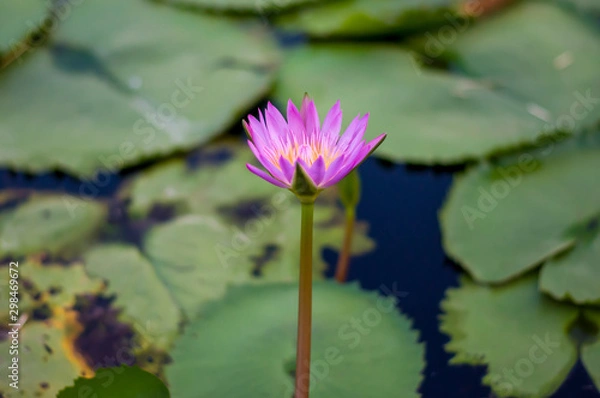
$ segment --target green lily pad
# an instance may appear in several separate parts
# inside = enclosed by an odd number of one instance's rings
[[[104,289],[103,283],[99,280],[90,279],[81,263],[74,263],[67,266],[63,264],[40,264],[32,259],[24,261],[14,261],[4,265],[14,271],[3,273],[0,279],[0,296],[9,298],[9,292],[16,291],[18,300],[18,308],[16,312],[9,312],[8,306],[0,311],[0,319],[7,320],[14,324],[20,319],[30,318],[38,310],[37,316],[51,317],[55,314],[71,307],[75,302],[76,295],[90,293],[98,293]],[[10,289],[9,274],[17,275],[17,290]]]
[[[75,302],[76,295],[89,294],[97,293],[104,289],[103,283],[98,279],[90,278],[82,264],[78,263],[73,263],[67,266],[63,264],[40,264],[33,261],[27,261],[19,265],[19,275],[21,283],[28,282],[30,287],[21,291],[21,297],[23,306],[20,305],[20,310],[26,308],[44,303],[48,305],[51,310],[58,308],[70,308]]]
[[[78,378],[75,382],[73,386],[66,388],[59,392],[57,398],[81,398],[84,394],[93,393],[94,398],[142,398],[146,397],[159,398],[170,398],[169,391],[162,381],[155,376],[137,367],[120,366],[120,367],[99,369],[94,378]]]
[[[524,103],[493,91],[477,82],[445,73],[429,71],[421,68],[408,53],[391,46],[324,44],[304,47],[291,51],[282,68],[276,95],[281,104],[289,98],[299,101],[303,92],[308,92],[318,105],[321,118],[339,98],[347,123],[359,113],[370,113],[368,135],[372,136],[385,132],[389,133],[385,142],[375,154],[391,160],[430,164],[439,163],[458,163],[469,159],[482,157],[502,149],[517,147],[534,141],[543,128],[544,123],[527,112]]]
[[[569,299],[578,304],[600,304],[600,234],[595,230],[595,237],[578,242],[571,252],[557,258],[550,260],[544,265],[540,274],[540,289],[545,292],[560,300]]]
[[[221,245],[225,247],[234,236],[230,229],[224,224],[215,218],[192,215],[188,215],[154,228],[147,233],[144,244],[144,251],[155,268],[155,272],[170,292],[177,303],[187,317],[193,317],[205,302],[221,297],[229,284],[246,282],[250,281],[252,264],[251,260],[245,256],[235,257],[235,263],[225,262],[219,249]]]
[[[81,369],[69,354],[63,348],[64,334],[62,330],[40,322],[32,322],[23,327],[19,332],[18,356],[8,355],[11,344],[11,338],[0,342],[0,348],[4,354],[0,358],[1,377],[3,381],[0,385],[0,393],[3,397],[12,398],[27,396],[31,397],[50,398],[56,397],[57,392],[70,383],[80,375]],[[18,357],[18,390],[8,385],[14,381],[7,377],[14,370],[8,368],[15,357]]]
[[[521,2],[503,13],[468,30],[458,37],[449,50],[457,54],[459,66],[470,75],[483,79],[525,101],[528,109],[547,122],[548,129],[576,130],[582,127],[594,125],[600,118],[600,79],[597,72],[600,61],[600,31],[590,24],[558,6],[544,2]]]
[[[165,284],[188,317],[193,317],[207,301],[222,297],[230,284],[291,281],[298,280],[300,208],[292,194],[280,190],[279,195],[267,203],[271,208],[272,213],[248,221],[241,225],[232,224],[214,216],[190,214],[182,216],[172,221],[155,227],[147,233],[144,243],[144,251],[155,267],[157,274]],[[314,253],[314,266],[315,278],[321,278],[326,264],[320,252],[325,248],[339,248],[343,239],[343,219],[331,218],[342,211],[332,206],[317,206],[315,210]],[[360,254],[373,249],[373,242],[366,236],[364,224],[358,226],[354,239],[352,254]],[[260,276],[259,280],[252,276]]]
[[[459,288],[449,289],[442,304],[443,313],[440,329],[451,337],[445,349],[455,355],[450,362],[456,364],[487,364],[488,372],[482,382],[490,386],[496,395],[503,397],[521,396],[525,397],[547,397],[559,387],[577,360],[577,347],[569,337],[568,329],[580,314],[577,307],[558,303],[542,295],[537,288],[537,276],[527,276],[508,285],[496,288],[477,285],[465,277]]]
[[[587,229],[595,223],[600,212],[600,187],[597,183],[596,171],[600,166],[600,134],[590,134],[558,146],[551,143],[543,149],[536,149],[498,161],[496,165],[482,164],[472,168],[455,180],[440,215],[443,243],[446,253],[458,262],[478,281],[495,283],[508,280],[535,267],[543,262],[581,242],[597,231]],[[579,255],[575,254],[556,261],[563,262],[578,262]],[[590,251],[587,255],[593,256],[594,251]]]
[[[24,203],[14,209],[4,211],[0,216],[0,256],[20,256],[42,252],[54,255],[70,255],[77,251],[92,238],[105,221],[106,210],[105,206],[97,202],[89,201],[66,195],[49,195],[47,196],[32,196]]]
[[[347,1],[337,1],[310,7],[304,7],[290,14],[284,15],[277,21],[279,26],[287,30],[300,31],[315,37],[348,37],[378,35],[395,32],[410,32],[426,29],[444,23],[450,23],[450,20],[456,20],[455,11],[451,1],[445,0],[406,0],[402,1],[392,0],[351,0]]]
[[[20,0],[18,1],[4,1],[0,3],[0,13],[3,17],[3,21],[0,25],[0,60],[3,54],[22,46],[22,42],[28,33],[32,32],[45,23],[48,13],[46,3],[40,0]]]
[[[173,395],[184,398],[201,396],[222,397],[288,397],[293,395],[293,379],[290,372],[295,362],[297,284],[275,284],[259,286],[247,286],[230,291],[224,300],[217,302],[196,321],[190,324],[172,352],[173,363],[166,368],[166,375]],[[343,398],[372,396],[375,390],[378,396],[417,397],[424,361],[424,351],[408,320],[396,312],[394,299],[360,291],[356,286],[341,285],[330,282],[314,283],[313,299],[312,360],[311,397]]]
[[[217,164],[203,164],[195,170],[190,169],[184,160],[175,160],[150,168],[134,178],[123,190],[120,195],[131,200],[127,209],[134,218],[146,217],[154,205],[173,206],[179,209],[179,213],[213,214],[221,209],[234,207],[239,201],[268,197],[275,201],[291,201],[287,192],[256,179],[247,171],[245,163],[255,163],[255,158],[244,142],[211,144],[202,151],[203,156],[216,156],[229,157],[228,161]]]
[[[581,12],[585,15],[589,15],[591,13],[596,15],[600,15],[600,3],[595,0],[555,0],[556,2],[572,9],[575,9]]]
[[[278,54],[273,41],[259,25],[241,28],[238,23],[214,16],[186,12],[148,1],[88,0],[72,8],[70,15],[58,29],[50,46],[38,49],[18,67],[10,68],[0,76],[0,89],[4,94],[0,99],[0,164],[33,172],[58,169],[83,177],[91,177],[99,170],[114,171],[141,161],[198,145],[221,133],[237,121],[246,108],[257,101],[269,89],[278,60]],[[111,15],[105,24],[96,23],[101,15]],[[105,184],[105,178],[96,180],[95,185]],[[214,45],[214,37],[219,37],[219,46]],[[52,135],[52,140],[43,139]]]
[[[582,362],[595,384],[597,389],[600,391],[600,338],[597,334],[596,340],[592,343],[583,345],[581,349]],[[600,331],[600,311],[594,310],[585,310],[585,318],[594,323],[598,331]]]
[[[140,344],[142,348],[146,347],[150,344],[156,348],[166,350],[178,333],[178,328],[181,317],[177,304],[156,273],[152,265],[135,247],[121,244],[109,244],[96,246],[84,255],[85,268],[91,276],[102,278],[108,285],[107,294],[116,294],[116,299],[113,305],[122,309],[122,320],[131,324],[142,339]]]
[[[281,12],[287,9],[303,5],[317,2],[319,0],[170,0],[171,3],[180,5],[191,6],[197,6],[205,9],[217,11],[228,11],[238,13],[248,13],[257,14]]]

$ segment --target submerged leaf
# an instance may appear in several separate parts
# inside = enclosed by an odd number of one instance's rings
[[[455,355],[450,363],[461,364],[484,364],[488,366],[488,372],[482,381],[501,397],[523,396],[530,397],[547,397],[559,387],[577,360],[577,347],[569,337],[568,329],[580,314],[576,307],[558,303],[543,296],[537,289],[537,276],[528,276],[504,286],[495,288],[477,285],[465,277],[460,287],[449,289],[442,304],[443,313],[440,329],[451,337],[445,349]]]
[[[216,398],[235,397],[291,397],[293,393],[293,369],[295,358],[297,283],[235,288],[225,298],[206,310],[199,319],[191,324],[172,352],[173,362],[166,370],[167,378],[174,396],[185,398],[208,396]],[[313,333],[311,387],[311,397],[318,398],[360,398],[371,396],[375,390],[378,396],[417,397],[424,361],[424,352],[408,320],[396,312],[395,299],[362,292],[355,286],[340,285],[330,282],[318,282],[314,286]]]

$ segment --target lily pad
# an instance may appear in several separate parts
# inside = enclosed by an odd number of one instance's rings
[[[589,15],[591,13],[600,16],[600,3],[595,0],[554,0],[558,3],[568,7],[573,8],[581,12],[585,15]]]
[[[297,284],[276,284],[237,288],[204,312],[201,318],[191,324],[172,352],[173,364],[166,367],[166,375],[173,395],[184,398],[201,396],[222,397],[287,397],[293,395],[293,369],[295,358]],[[311,397],[344,398],[372,396],[375,390],[378,396],[417,397],[424,361],[424,351],[408,320],[396,312],[394,299],[360,291],[356,286],[341,285],[330,282],[321,282],[314,285],[314,295]]]
[[[98,170],[114,171],[141,161],[196,146],[223,132],[237,120],[250,104],[255,102],[269,89],[278,60],[276,46],[261,26],[241,28],[236,22],[213,16],[191,13],[146,1],[88,0],[72,8],[70,16],[58,29],[50,46],[38,49],[18,67],[10,68],[0,76],[0,89],[4,94],[0,100],[0,120],[0,164],[33,172],[58,169],[83,177],[92,177]],[[112,15],[104,24],[95,23],[101,15]],[[219,46],[214,46],[214,37],[219,37]],[[52,140],[43,139],[52,135]]]
[[[580,314],[577,307],[558,303],[542,295],[537,288],[537,278],[534,274],[501,287],[478,286],[467,278],[463,278],[460,287],[448,290],[442,305],[443,313],[440,329],[451,337],[445,349],[455,355],[450,363],[459,364],[484,364],[488,366],[488,372],[482,382],[490,386],[496,395],[503,397],[521,396],[525,397],[545,397],[551,395],[562,383],[577,360],[577,345],[569,338],[568,329]]]
[[[586,369],[595,383],[597,389],[600,391],[600,315],[600,311],[592,310],[587,310],[584,317],[594,323],[597,329],[597,336],[595,342],[590,344],[586,344],[581,348],[582,361]]]
[[[523,144],[533,142],[542,130],[544,123],[527,112],[525,104],[502,94],[497,93],[475,81],[445,73],[422,69],[407,52],[391,46],[321,44],[304,47],[291,51],[283,65],[276,93],[278,100],[283,104],[289,97],[298,102],[302,93],[308,92],[318,105],[321,117],[339,99],[347,122],[358,114],[370,113],[368,136],[388,132],[386,141],[375,154],[390,160],[429,164],[442,163],[458,163],[470,159],[483,157],[499,150],[517,147]]]
[[[140,347],[144,348],[151,344],[154,348],[166,350],[178,333],[178,328],[181,317],[177,304],[156,273],[152,265],[135,247],[121,244],[107,244],[96,246],[85,254],[84,258],[86,271],[92,276],[101,278],[106,281],[108,285],[107,294],[115,295],[116,299],[113,305],[122,309],[122,315],[123,321],[133,324],[134,328],[141,338]]]
[[[45,2],[41,0],[21,0],[17,1],[2,1],[0,4],[0,12],[3,21],[0,25],[0,62],[3,54],[22,46],[22,42],[26,37],[27,34],[35,30],[45,23],[48,15],[47,7]]]
[[[221,297],[230,283],[248,282],[251,276],[252,262],[249,258],[233,251],[235,263],[226,260],[219,247],[226,247],[236,235],[224,224],[215,218],[192,215],[188,215],[154,228],[145,237],[144,250],[153,265],[158,276],[170,292],[186,316],[192,318],[207,301]]]
[[[315,37],[350,37],[412,32],[429,28],[456,19],[455,10],[451,1],[445,0],[347,0],[322,4],[312,7],[304,7],[290,14],[284,15],[277,21],[279,26],[287,30],[300,31]]]
[[[582,127],[594,125],[600,118],[600,79],[597,72],[600,61],[600,31],[591,24],[556,5],[545,2],[521,2],[503,13],[470,29],[459,36],[449,49],[457,55],[459,66],[471,76],[483,79],[527,103],[527,108],[547,123],[549,130],[556,129],[575,131]]]
[[[600,233],[596,231],[590,231],[596,236],[577,243],[571,252],[549,261],[544,265],[540,274],[540,289],[545,292],[560,300],[569,299],[578,304],[600,304]]]
[[[94,398],[131,398],[135,397],[170,398],[169,391],[162,381],[155,376],[137,367],[120,366],[120,367],[99,369],[94,378],[78,378],[75,382],[73,386],[66,388],[59,392],[57,398],[80,398],[89,392],[93,392]]]
[[[317,2],[319,0],[170,0],[171,3],[180,5],[191,6],[195,6],[214,11],[226,11],[238,13],[246,13],[259,14],[281,12],[287,9],[303,5]]]
[[[57,392],[81,374],[82,370],[79,363],[70,351],[66,351],[65,332],[60,328],[54,327],[44,323],[32,322],[23,327],[19,332],[18,356],[8,355],[11,344],[11,338],[0,342],[0,348],[4,354],[0,358],[1,377],[3,381],[0,385],[0,394],[8,398],[14,398],[26,396],[45,398],[51,398],[56,397]],[[8,368],[12,364],[13,358],[18,358],[18,390],[8,385],[13,381],[7,376],[14,371]]]
[[[155,267],[157,274],[165,284],[188,317],[193,317],[207,301],[221,297],[231,283],[296,281],[298,277],[300,207],[289,193],[280,190],[277,200],[270,200],[271,212],[239,225],[233,224],[215,216],[190,214],[182,216],[172,221],[155,227],[147,233],[144,243],[144,251]],[[315,278],[321,278],[326,264],[320,253],[325,248],[340,248],[343,236],[343,218],[336,221],[335,216],[341,210],[328,206],[317,206],[315,210],[315,230],[314,234],[315,262],[314,266]],[[352,253],[357,255],[373,249],[373,242],[366,237],[364,223],[357,228]],[[259,281],[252,276],[260,276]]]
[[[5,211],[0,216],[0,256],[20,256],[42,252],[54,255],[69,255],[81,249],[95,234],[105,221],[106,209],[103,204],[66,195],[31,196],[17,208]]]
[[[48,305],[48,309],[52,311],[70,308],[75,302],[76,295],[97,293],[104,290],[104,284],[98,279],[90,278],[85,269],[81,263],[72,263],[67,266],[63,264],[41,264],[32,260],[19,263],[20,299],[19,309],[23,312],[27,311],[31,308]]]
[[[212,144],[203,149],[202,155],[227,158],[218,164],[204,163],[196,169],[190,168],[184,160],[176,160],[153,167],[136,176],[120,194],[124,198],[129,198],[128,212],[135,218],[146,217],[154,205],[173,206],[179,209],[179,213],[215,214],[220,209],[231,208],[241,201],[269,197],[274,201],[288,202],[290,198],[286,191],[255,179],[247,170],[245,164],[255,162],[255,158],[244,142]]]
[[[494,165],[482,164],[472,168],[455,180],[440,215],[443,242],[446,253],[458,262],[478,281],[495,283],[505,281],[523,273],[595,234],[597,230],[587,229],[596,222],[600,211],[600,187],[597,183],[596,171],[600,166],[600,133],[586,135],[559,145],[550,142],[545,147],[502,159]],[[578,254],[557,261],[566,262],[578,262]]]

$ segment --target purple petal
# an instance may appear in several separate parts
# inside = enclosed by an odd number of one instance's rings
[[[319,156],[315,162],[311,166],[308,170],[305,169],[313,181],[315,186],[319,186],[323,180],[326,172],[325,162],[322,156]]]
[[[362,147],[353,154],[353,158],[349,158],[346,164],[344,164],[337,174],[326,180],[327,187],[335,184],[338,182],[353,170],[362,164],[367,157],[381,144],[387,135],[384,133],[374,139],[367,144]]]
[[[344,166],[346,158],[345,155],[341,155],[332,162],[331,163],[327,169],[323,181],[326,182],[338,173],[343,166]]]
[[[368,113],[362,117],[359,115],[353,120],[347,128],[338,142],[337,146],[340,151],[345,152],[349,146],[356,142],[360,142],[361,141],[368,124],[369,115]]]
[[[302,104],[300,112],[304,121],[305,129],[305,133],[307,137],[312,137],[318,133],[320,129],[320,122],[317,110],[313,101],[305,94]]]
[[[286,159],[282,156],[280,156],[279,161],[279,165],[280,167],[285,181],[291,184],[293,180],[295,169],[294,165],[293,165]]]
[[[288,100],[287,113],[288,126],[291,131],[291,135],[295,138],[295,142],[300,142],[305,130],[303,118],[300,112],[290,99]]]
[[[250,134],[253,141],[259,143],[257,142],[265,143],[268,138],[266,131],[266,126],[252,115],[248,115],[248,129]],[[262,114],[259,110],[260,116],[262,120]]]
[[[340,169],[336,175],[331,178],[325,183],[324,187],[328,187],[336,184],[350,173],[353,169],[357,167],[357,165],[355,164],[347,163],[349,164],[344,164],[344,166]]]
[[[287,135],[287,131],[288,127],[286,121],[277,108],[275,108],[269,101],[265,115],[267,124],[268,132],[271,138],[273,143],[280,143],[283,138]]]
[[[250,164],[246,165],[249,171],[268,182],[279,187],[284,188],[289,188],[289,186],[274,178],[268,174],[264,171]]]
[[[338,100],[330,110],[326,116],[323,123],[322,130],[323,138],[328,146],[333,146],[336,142],[339,137],[339,133],[341,128],[342,122],[342,112],[340,106],[340,101]]]
[[[265,156],[261,152],[251,141],[248,141],[248,145],[255,156],[259,161],[267,170],[273,177],[279,180],[284,180],[285,178],[281,170],[280,170]]]

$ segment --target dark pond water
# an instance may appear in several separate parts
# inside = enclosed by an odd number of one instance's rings
[[[370,254],[352,259],[349,280],[358,280],[365,289],[402,292],[400,302],[401,310],[410,317],[426,345],[426,365],[421,392],[423,397],[485,398],[494,396],[487,387],[481,385],[480,381],[485,373],[485,367],[448,366],[449,356],[442,347],[449,339],[438,331],[439,304],[447,288],[458,284],[461,269],[445,257],[442,247],[437,215],[452,180],[452,173],[458,170],[407,167],[403,165],[394,165],[370,158],[361,168],[363,190],[361,203],[358,209],[358,218],[370,221],[370,235],[377,241],[377,249]],[[29,176],[4,170],[0,172],[0,189],[22,189],[55,190],[79,195],[84,183],[71,177],[52,174]],[[578,362],[564,384],[553,397],[558,398],[600,398],[582,365]],[[123,176],[113,175],[104,187],[99,188],[98,197],[108,197],[115,194],[123,180]],[[334,251],[324,253],[330,264],[334,265],[338,256]]]

